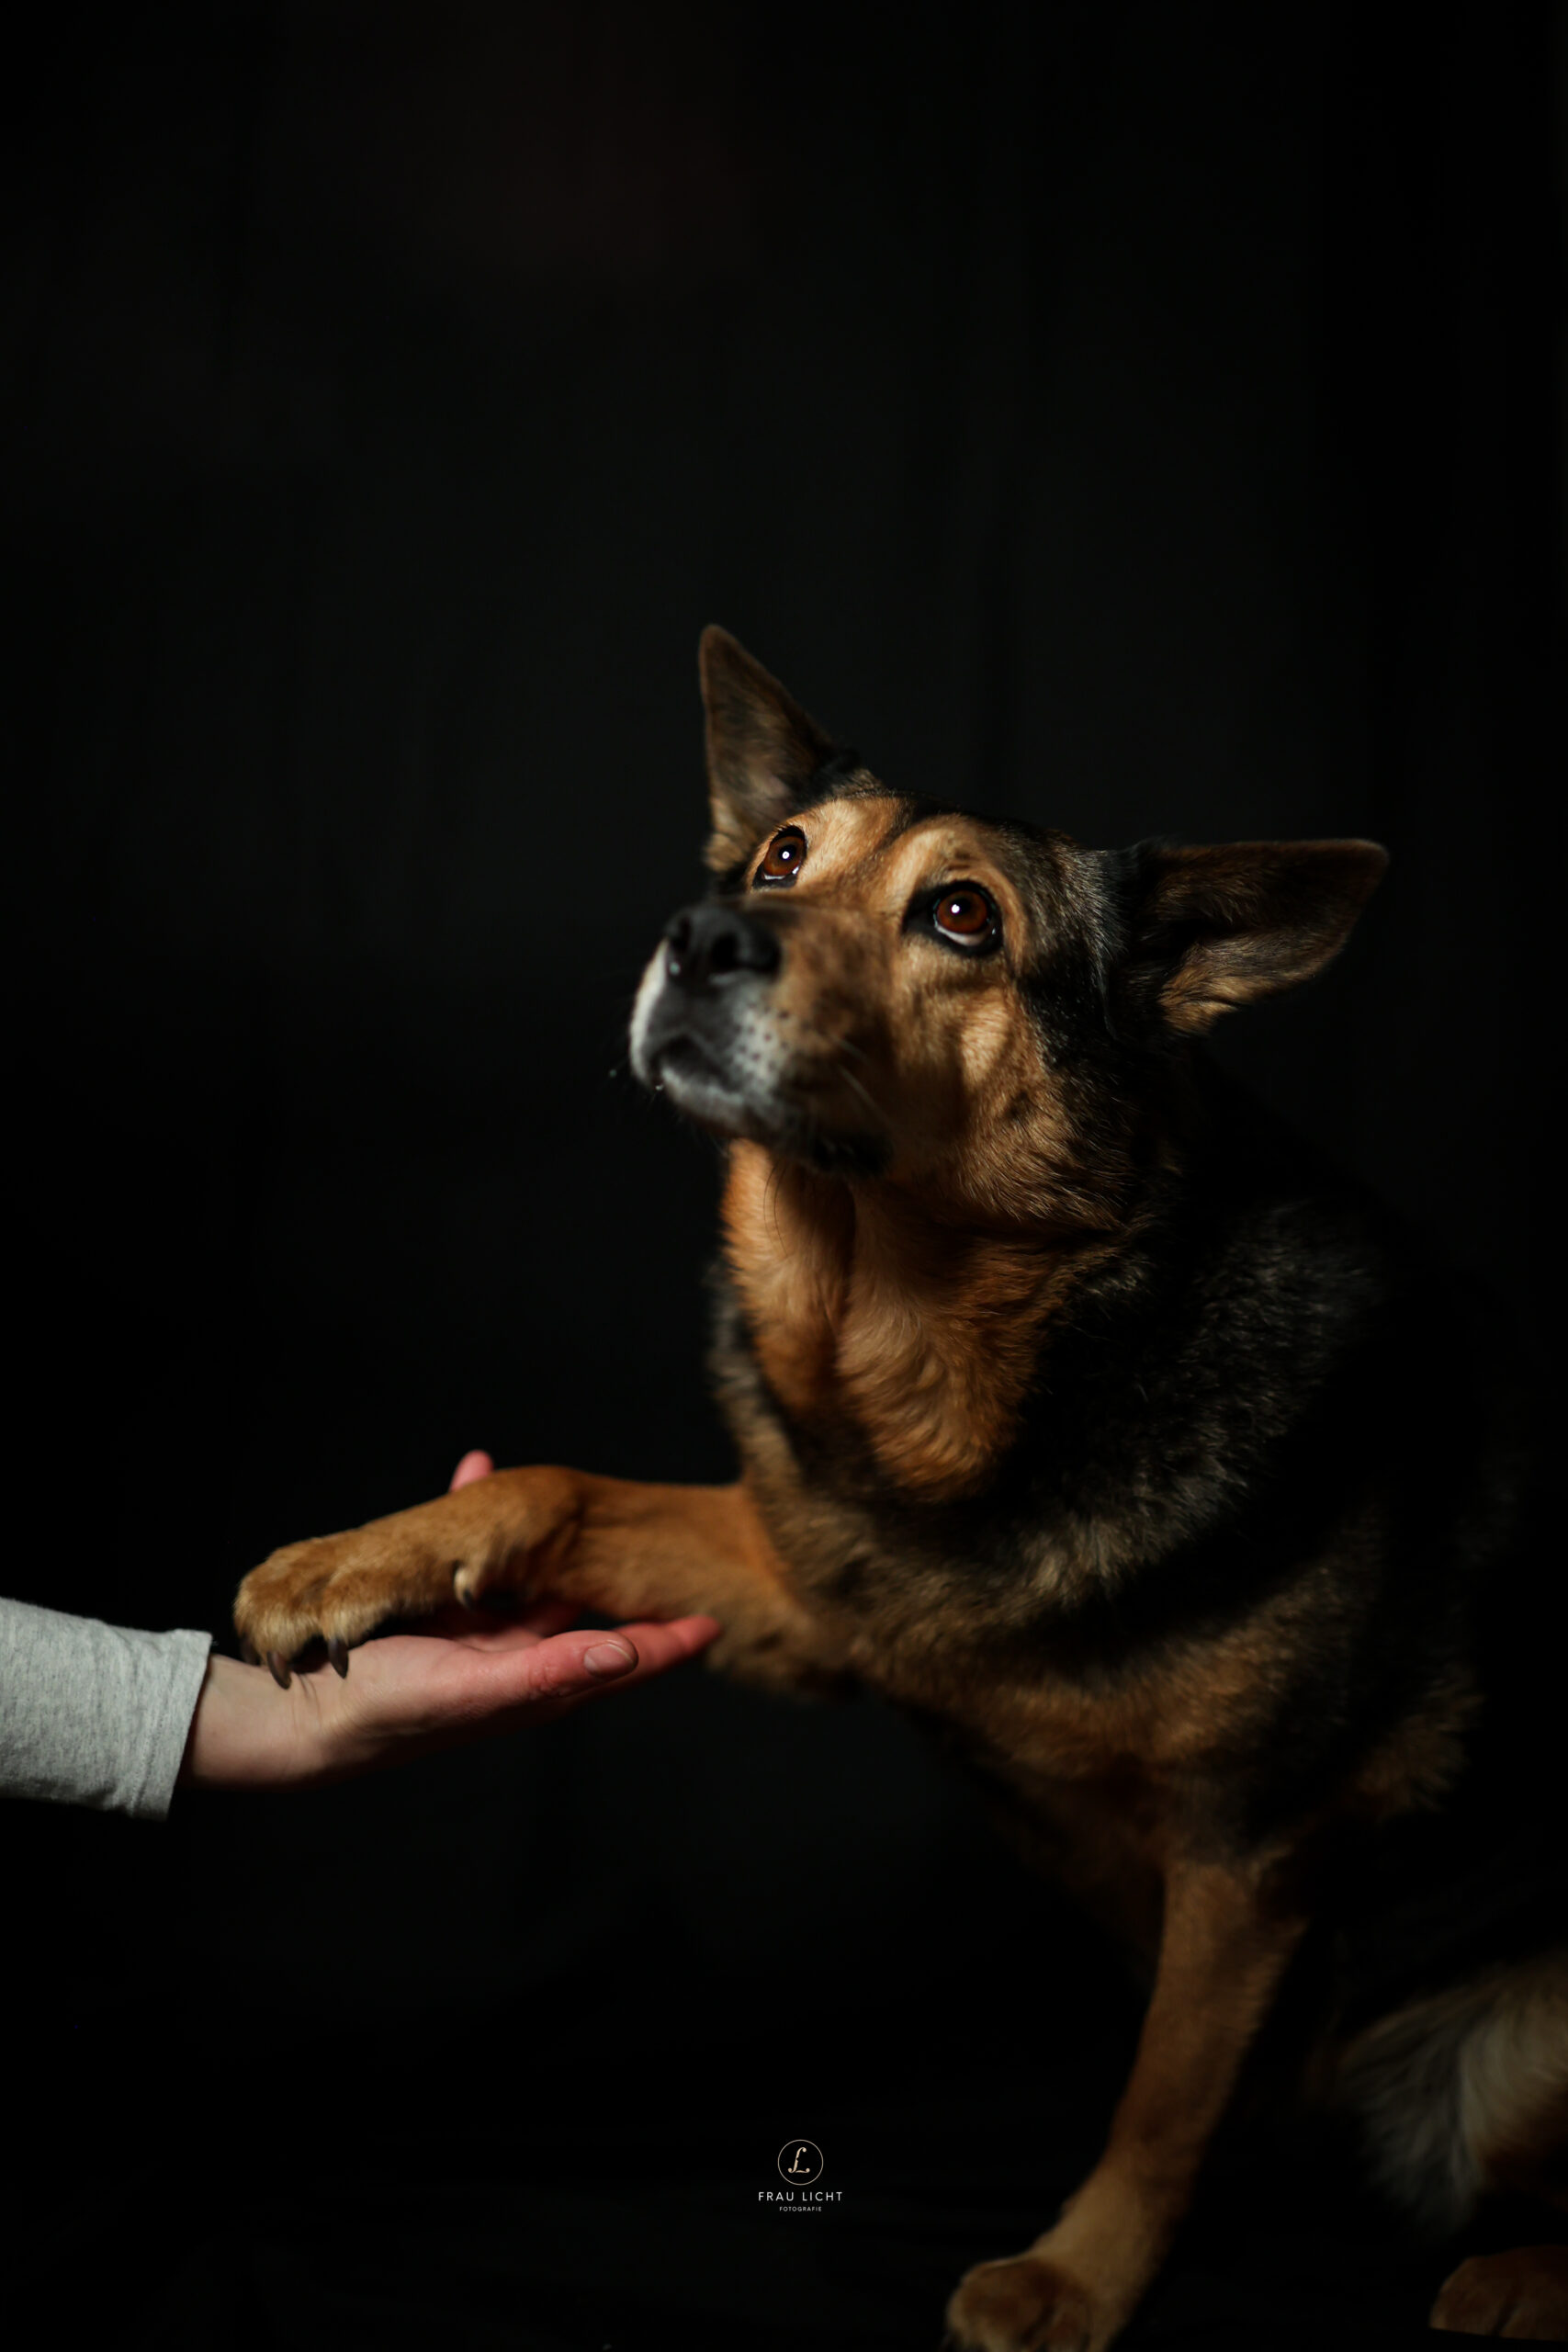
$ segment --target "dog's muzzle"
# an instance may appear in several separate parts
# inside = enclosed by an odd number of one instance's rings
[[[682,910],[671,921],[640,988],[631,1028],[632,1065],[642,1083],[666,1091],[678,1106],[701,1123],[722,1132],[739,1133],[751,1127],[772,1102],[779,1075],[779,1046],[767,1010],[770,984],[782,964],[782,946],[775,926],[734,902],[704,901]]]

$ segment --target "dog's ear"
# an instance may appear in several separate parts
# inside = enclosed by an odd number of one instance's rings
[[[1148,846],[1137,854],[1139,876],[1131,965],[1143,994],[1152,989],[1167,1023],[1184,1034],[1203,1031],[1224,1012],[1257,998],[1280,992],[1313,977],[1338,953],[1389,863],[1385,850],[1366,840],[1244,843],[1213,847]]]
[[[806,800],[810,779],[833,753],[835,745],[773,677],[724,630],[711,625],[702,633],[698,666],[706,717],[706,753],[712,830],[705,854],[708,866],[721,874],[746,857],[760,840]]]

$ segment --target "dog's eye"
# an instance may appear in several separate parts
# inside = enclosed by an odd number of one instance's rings
[[[807,854],[807,843],[800,828],[792,826],[784,829],[773,841],[760,864],[754,877],[754,887],[775,887],[795,881]]]
[[[991,898],[976,885],[964,884],[943,889],[931,903],[931,919],[940,936],[965,948],[973,949],[989,945],[999,936],[999,917]]]

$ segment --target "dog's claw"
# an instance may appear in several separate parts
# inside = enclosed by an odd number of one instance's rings
[[[279,1651],[273,1649],[267,1653],[266,1662],[274,1679],[280,1689],[287,1690],[290,1687],[291,1678],[289,1668]]]
[[[349,1670],[349,1657],[347,1645],[340,1636],[332,1636],[327,1643],[327,1656],[333,1667],[341,1678],[346,1678]]]

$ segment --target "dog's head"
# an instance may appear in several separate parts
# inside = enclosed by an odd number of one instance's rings
[[[1114,1223],[1141,1153],[1150,1099],[1189,1040],[1228,1008],[1304,981],[1336,955],[1387,864],[1382,849],[1360,840],[1089,852],[1065,836],[896,794],[840,749],[729,636],[710,628],[700,647],[712,815],[712,895],[674,916],[643,978],[631,1024],[632,1061],[638,1077],[714,1133],[750,1138],[819,1171],[886,1176],[989,1222],[1093,1227]]]

